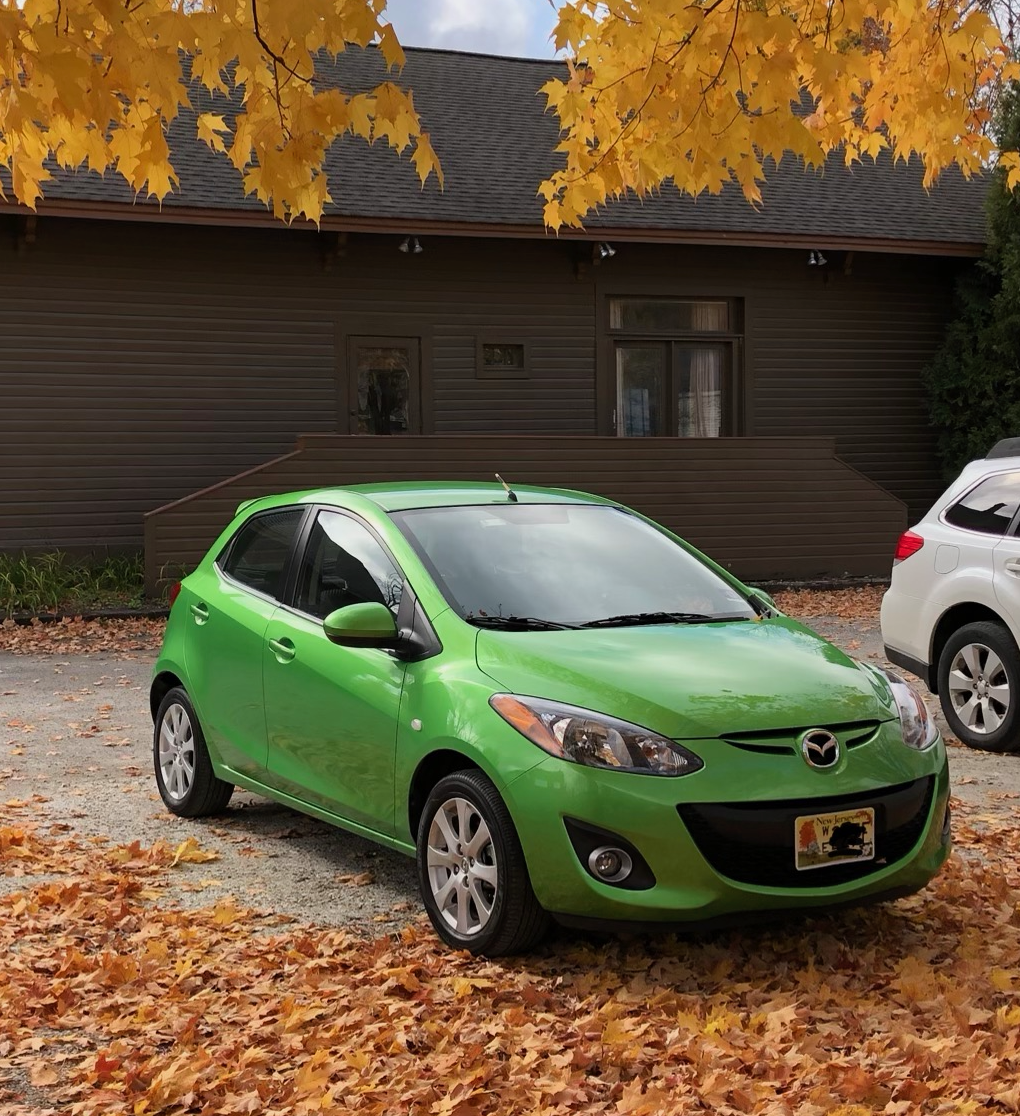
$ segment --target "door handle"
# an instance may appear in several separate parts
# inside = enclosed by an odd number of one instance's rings
[[[269,639],[268,644],[279,662],[284,663],[292,661],[296,655],[296,649],[292,641],[285,637],[280,639]]]
[[[209,610],[206,604],[200,602],[191,604],[190,610],[196,621],[200,625],[205,623],[209,617]]]
[[[1014,559],[1016,558],[1005,561],[1004,567],[1005,571],[1016,576],[1020,576],[1020,559]]]

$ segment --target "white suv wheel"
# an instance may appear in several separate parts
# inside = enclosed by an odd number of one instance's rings
[[[1020,653],[1010,633],[1002,624],[988,620],[965,625],[950,636],[941,652],[938,667],[938,691],[943,711],[951,730],[964,744],[977,749],[999,752],[1020,750],[1020,700]]]
[[[1009,711],[1011,698],[1008,676],[998,655],[990,648],[980,643],[970,643],[959,649],[950,666],[948,684],[948,696],[958,717],[974,733],[984,735],[998,731]]]

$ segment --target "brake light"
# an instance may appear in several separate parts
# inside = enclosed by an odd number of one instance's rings
[[[182,584],[180,581],[176,581],[170,588],[168,592],[168,607],[172,608],[174,603],[181,592]]]
[[[920,550],[924,546],[924,541],[923,537],[909,530],[901,535],[898,541],[895,552],[893,565],[897,564]]]

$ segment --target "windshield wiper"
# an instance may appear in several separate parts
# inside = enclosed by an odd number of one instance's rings
[[[678,612],[654,611],[611,616],[587,622],[579,626],[585,628],[594,628],[649,624],[712,622],[736,619],[741,617],[723,615],[723,616],[689,612]]]
[[[495,628],[501,628],[524,631],[529,630],[564,630],[579,627],[575,625],[556,622],[534,617],[491,615],[473,615],[464,617],[467,622],[478,627]]]

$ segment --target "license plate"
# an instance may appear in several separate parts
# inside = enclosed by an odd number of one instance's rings
[[[875,812],[872,807],[797,817],[795,821],[795,864],[797,870],[808,870],[844,863],[874,859]]]

